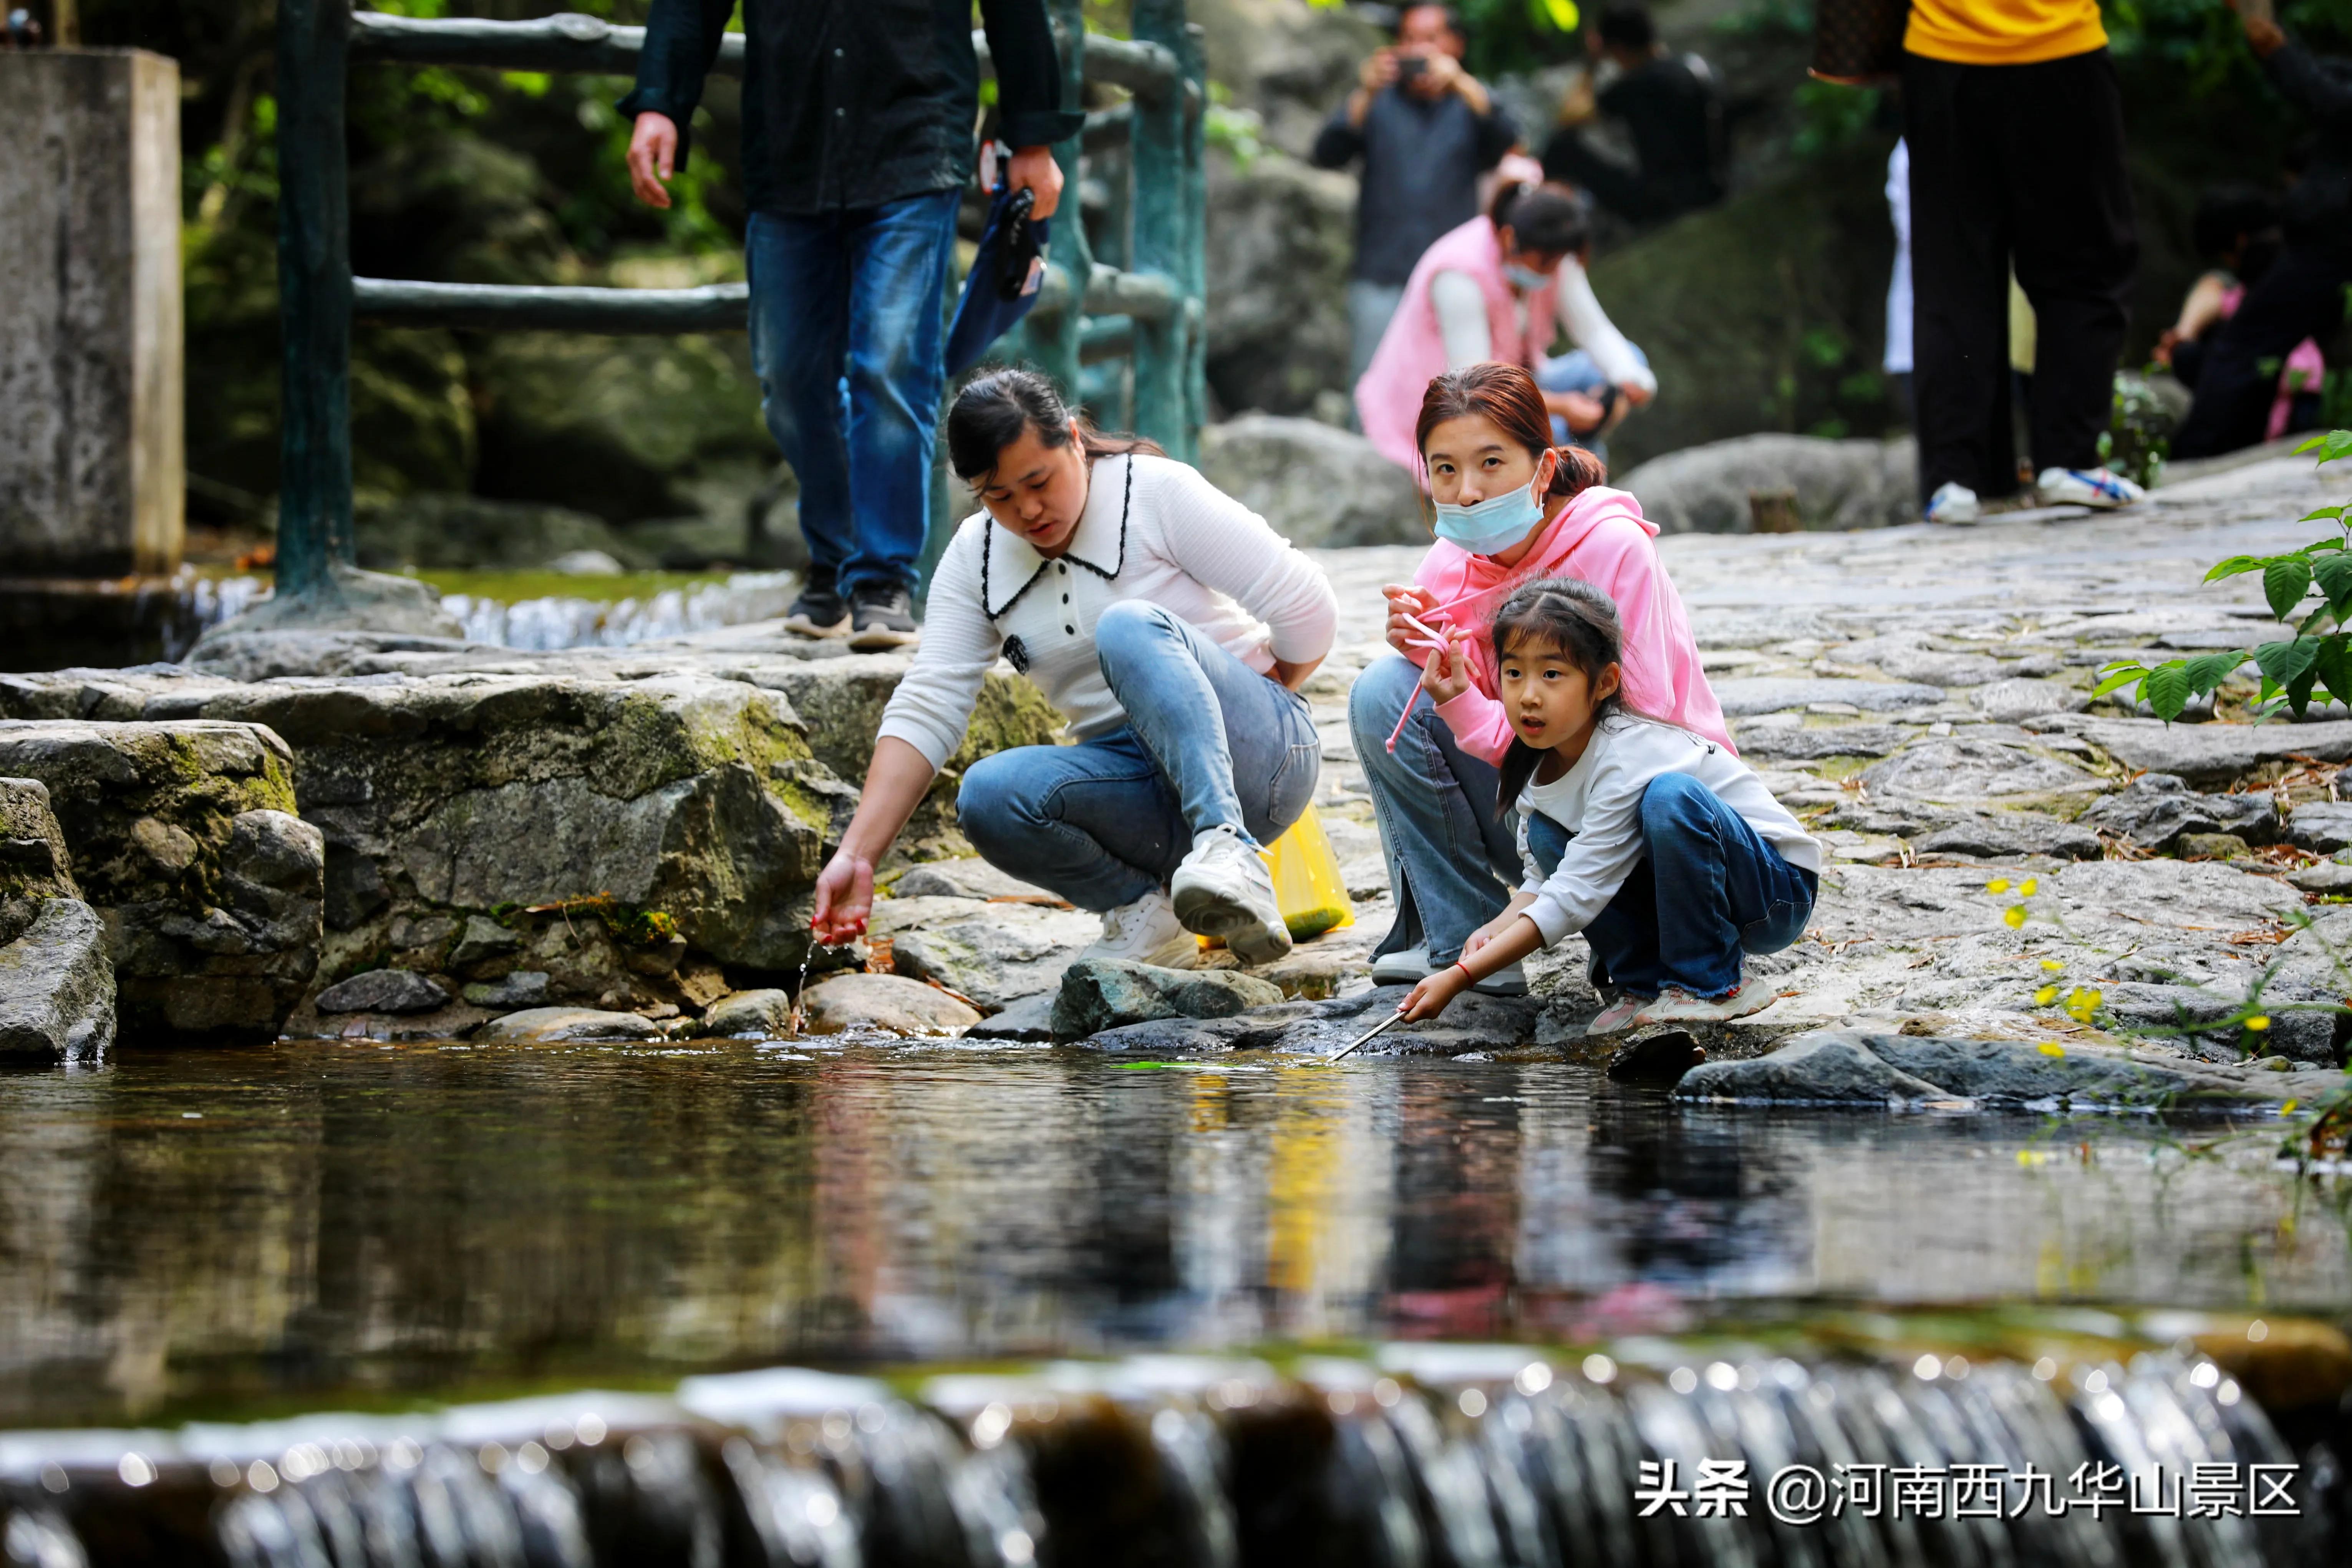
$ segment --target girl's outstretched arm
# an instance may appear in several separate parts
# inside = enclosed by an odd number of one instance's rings
[[[1425,1021],[1441,1014],[1454,997],[1475,983],[1544,947],[1542,935],[1532,921],[1522,916],[1515,918],[1502,932],[1446,968],[1423,979],[1399,1005],[1409,1022]]]

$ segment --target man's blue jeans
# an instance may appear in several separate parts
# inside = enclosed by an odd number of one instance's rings
[[[1816,873],[1793,866],[1705,784],[1686,774],[1664,774],[1650,783],[1640,804],[1644,852],[1613,899],[1582,932],[1594,958],[1594,981],[1652,998],[1671,985],[1696,997],[1719,998],[1740,984],[1743,954],[1778,952],[1797,941],[1811,918],[1819,887]],[[1556,868],[1569,837],[1558,826],[1538,813],[1528,823],[1528,851],[1547,873]]]
[[[960,193],[950,189],[869,208],[801,217],[752,213],[746,237],[751,345],[767,426],[800,483],[799,518],[816,578],[831,574],[845,595],[861,586],[914,586],[928,526],[932,452],[944,379],[942,304]]]
[[[1103,911],[1132,902],[1166,883],[1201,833],[1227,826],[1257,845],[1269,844],[1304,813],[1319,777],[1320,746],[1304,698],[1247,667],[1188,622],[1159,605],[1126,600],[1106,609],[1094,628],[1100,669],[1130,721],[1108,735],[1073,745],[1019,747],[983,758],[964,774],[957,805],[961,826],[985,859],[1025,881],[1048,889],[1080,909]]]
[[[1576,349],[1566,354],[1540,363],[1535,374],[1538,386],[1545,392],[1577,392],[1596,396],[1610,384],[1592,356],[1585,350]],[[1552,423],[1555,445],[1575,444],[1584,447],[1607,462],[1606,439],[1575,436],[1570,429],[1566,419],[1554,414]],[[1635,359],[1646,368],[1648,364],[1646,354],[1636,345],[1629,344]]]

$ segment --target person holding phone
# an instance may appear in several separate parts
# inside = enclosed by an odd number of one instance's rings
[[[1460,64],[1467,44],[1459,17],[1447,5],[1409,4],[1399,13],[1394,45],[1376,51],[1361,67],[1359,85],[1330,116],[1312,149],[1313,163],[1334,170],[1361,160],[1357,250],[1349,291],[1352,350],[1349,384],[1360,379],[1402,299],[1415,265],[1432,242],[1477,216],[1477,182],[1517,143],[1517,132],[1481,83]]]

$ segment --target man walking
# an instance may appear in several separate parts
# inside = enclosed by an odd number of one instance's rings
[[[2140,489],[2101,467],[2096,443],[2109,422],[2115,373],[2126,323],[2126,300],[2137,258],[2119,89],[2095,0],[1914,0],[1904,41],[1903,98],[1910,175],[1916,419],[1927,521],[1972,521],[1981,500],[2011,494],[2019,484],[2011,427],[2008,289],[2012,268],[2039,327],[2028,425],[2041,500],[2111,509],[2144,499]]]
[[[1323,127],[1311,152],[1317,166],[1337,169],[1362,158],[1356,258],[1348,296],[1352,342],[1351,386],[1362,378],[1417,262],[1431,242],[1477,216],[1477,181],[1516,143],[1517,131],[1483,86],[1459,64],[1467,42],[1454,11],[1440,4],[1409,4],[1398,16],[1395,45],[1374,53],[1361,68],[1360,84]]]
[[[979,79],[967,0],[743,0],[747,44],[741,120],[751,342],[769,427],[801,484],[799,516],[812,566],[786,625],[809,637],[848,635],[853,648],[902,647],[919,637],[910,597],[927,531],[932,451],[943,378],[942,303],[961,192],[972,169]],[[719,47],[733,0],[653,0],[634,91],[618,105],[635,122],[628,159],[635,193],[656,208],[671,205],[664,184],[687,157],[685,132]],[[1034,188],[1037,217],[1053,213],[1063,184],[1050,144],[1079,132],[1083,116],[1062,110],[1060,68],[1042,0],[981,0],[998,85],[999,137],[1014,148],[1006,176],[1012,189]]]

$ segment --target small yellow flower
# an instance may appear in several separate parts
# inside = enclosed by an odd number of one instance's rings
[[[2299,1100],[2290,1100],[2283,1104],[2280,1109],[2280,1114],[2284,1115],[2291,1113],[2295,1110],[2299,1104]]]
[[[2041,1054],[2053,1058],[2062,1058],[2065,1055],[2064,1047],[2056,1042],[2042,1042],[2038,1047]]]
[[[2011,885],[2010,879],[2003,878],[1991,880],[1986,884],[1986,890],[1990,893],[1997,895],[2006,892]]]
[[[2038,879],[2028,879],[2020,887],[2021,895],[2029,898],[2034,896],[2038,890]]]
[[[2043,959],[2041,963],[2042,968],[2047,972],[2055,973],[2063,970],[2063,964],[2061,961],[2051,959]]]
[[[2252,1031],[2260,1032],[2266,1031],[2270,1028],[2272,1021],[2269,1016],[2258,1015],[2248,1018],[2245,1022],[2245,1027]]]
[[[2003,920],[2012,929],[2019,929],[2027,921],[2027,911],[2021,904],[2009,908],[2004,913]]]
[[[2103,993],[2095,989],[2078,988],[2069,994],[2066,1003],[2066,1011],[2080,1023],[2089,1024],[2103,997]]]
[[[2037,1005],[2046,1006],[2051,1005],[2056,998],[2059,993],[2056,985],[2047,985],[2035,992],[2034,1001]]]

